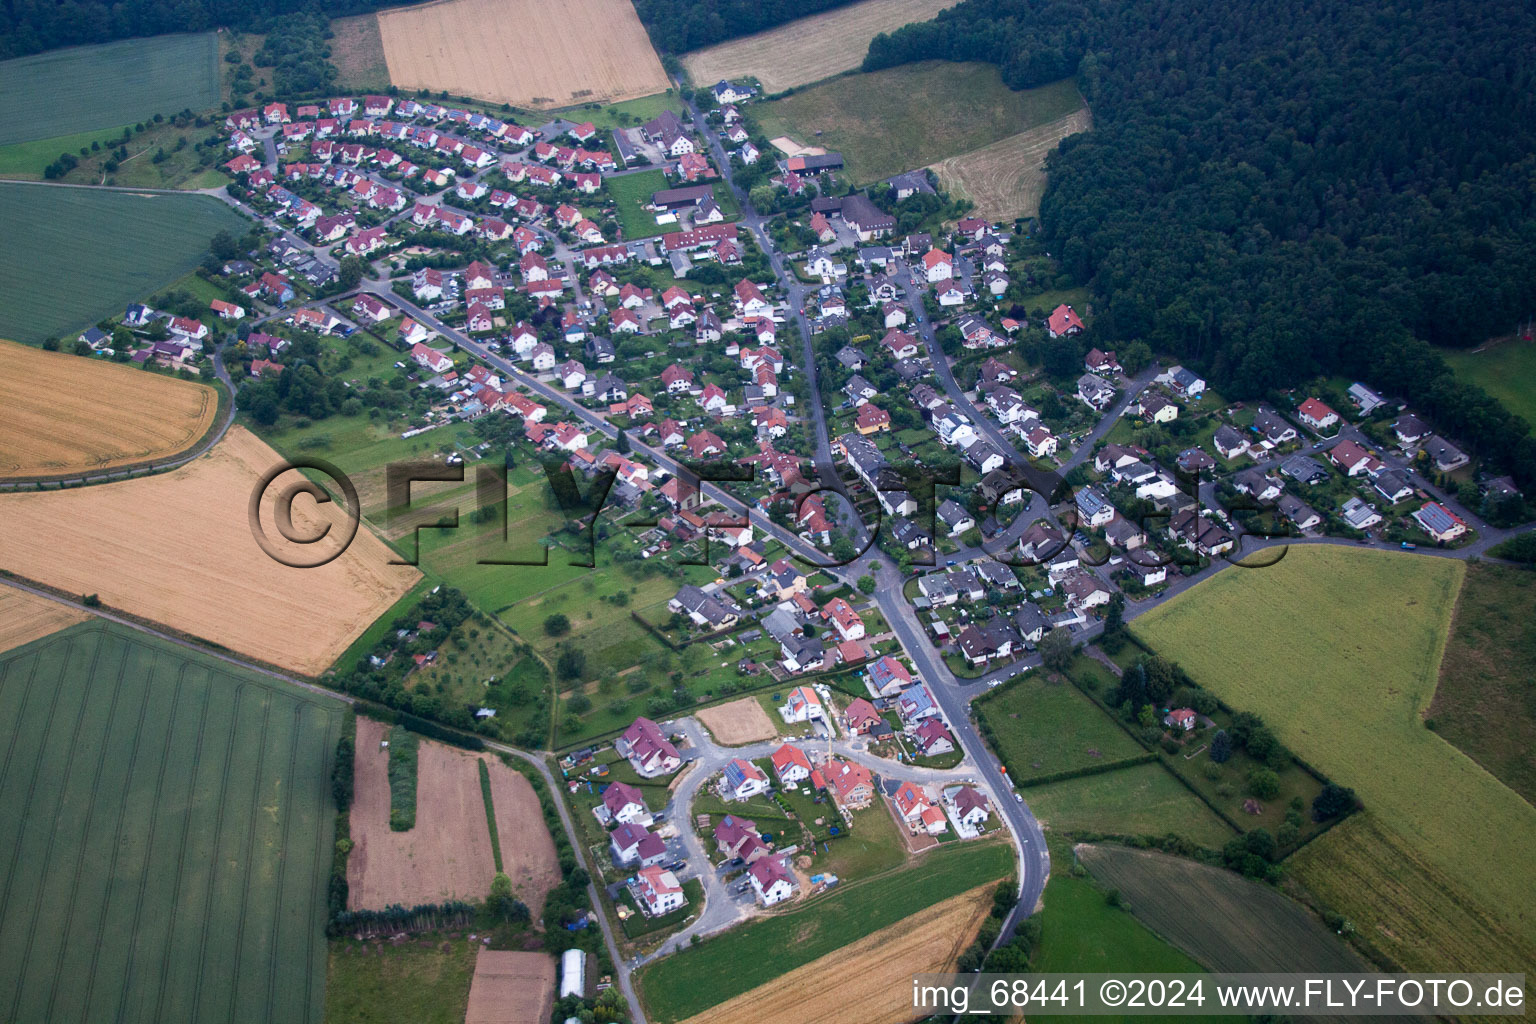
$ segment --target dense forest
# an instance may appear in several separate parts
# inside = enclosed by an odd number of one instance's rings
[[[400,0],[113,0],[0,0],[0,60],[61,47],[170,33],[203,31],[224,26],[245,30],[265,30],[275,17],[303,13],[318,13],[330,18],[360,13],[392,5]]]
[[[112,0],[0,0],[0,60],[61,47],[177,32],[202,31],[219,27],[262,31],[274,18],[303,12],[337,18],[406,3],[412,0]],[[779,25],[790,20],[841,6],[853,0],[635,0],[636,8],[658,50],[668,53],[679,53]]]
[[[1536,485],[1536,447],[1527,428],[1479,389],[1456,380],[1429,343],[1466,347],[1505,333],[1536,312],[1536,7],[1521,0],[1376,0],[1348,5],[1319,0],[1136,0],[969,0],[929,21],[874,40],[865,70],[928,58],[994,61],[1011,87],[1024,88],[1075,75],[1095,114],[1095,131],[1070,139],[1053,158],[1040,216],[1043,238],[1069,271],[1094,285],[1098,331],[1110,340],[1139,338],[1199,365],[1231,397],[1256,397],[1324,372],[1362,378],[1411,400],[1454,436],[1514,470],[1524,486]]]
[[[795,19],[843,6],[854,0],[634,0],[637,11],[657,49],[665,53],[682,53],[719,42],[771,28]]]

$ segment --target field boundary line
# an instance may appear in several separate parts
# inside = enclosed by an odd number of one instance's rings
[[[173,698],[173,712],[168,718],[148,830],[146,837],[140,881],[134,909],[132,931],[136,934],[139,928],[149,881],[155,836],[159,829],[160,809],[163,803],[164,784],[168,773],[171,752],[174,745],[176,710],[180,708],[182,691],[186,683],[186,673],[192,666],[190,662],[183,662],[178,672]],[[124,973],[122,988],[116,1005],[121,1008],[131,988],[138,958],[133,957]],[[200,714],[196,748],[200,750],[203,725],[206,719],[208,696],[206,690]],[[181,875],[181,856],[178,857],[174,888],[179,888]],[[167,927],[173,926],[174,914],[168,916]],[[185,829],[178,847],[185,843]],[[189,781],[195,773],[194,759],[193,774],[189,774]],[[162,984],[164,966],[162,962]]]
[[[212,673],[203,667],[204,704],[188,792],[188,807],[192,806],[195,798],[198,771],[201,767],[207,717],[213,691]],[[223,810],[225,805],[229,755],[233,746],[235,730],[233,723],[238,720],[239,696],[238,690],[233,705],[234,711],[227,737],[224,762],[225,770],[221,779],[215,824],[212,831],[216,861],[218,835],[221,831]],[[170,959],[168,955],[162,967],[160,984],[156,1004],[155,1019],[164,1019],[162,1011],[170,967]],[[178,885],[184,871],[187,846],[192,832],[190,814],[183,832],[178,858],[177,873]],[[211,889],[215,870],[211,865],[208,874],[208,888]],[[200,947],[202,955],[206,956],[206,940]],[[167,942],[175,938],[174,925]],[[205,890],[204,906],[210,896]],[[191,1006],[196,1010],[196,993]],[[204,939],[206,939],[206,915],[204,921]],[[200,958],[199,976],[203,965]]]
[[[149,703],[149,695],[153,690],[160,666],[161,652],[151,651],[151,667],[144,686],[144,698],[140,703],[140,713],[134,731],[133,749],[127,769],[123,774],[123,793],[118,803],[117,820],[112,831],[113,836],[120,836],[132,790],[132,781],[138,767]],[[123,843],[112,843],[112,852],[108,862],[107,877],[109,881],[94,931],[99,935],[110,910],[119,857]],[[96,970],[102,944],[98,941],[93,948],[83,1004],[88,1014],[96,986]],[[136,647],[131,638],[125,638],[127,647]],[[124,974],[128,974],[129,964],[125,964]]]
[[[24,983],[35,939],[38,920],[40,916],[48,866],[53,862],[52,853],[62,815],[54,814],[43,859],[44,872],[33,901],[32,917],[28,928],[25,949],[20,959],[18,981]],[[82,700],[71,734],[69,748],[72,752],[77,747],[81,728],[89,702]],[[94,679],[96,666],[102,653],[99,643],[92,653],[86,679]],[[19,983],[14,994],[10,1014],[12,1020],[16,1020],[24,985]],[[47,750],[47,732],[52,730],[50,717],[50,729],[42,734],[39,750],[39,771],[42,757]],[[60,783],[60,802],[67,791],[70,770],[66,769]],[[36,788],[29,788],[27,807],[23,820],[31,814],[31,802]],[[55,691],[55,701],[63,688],[58,686]],[[89,682],[85,692],[89,694]]]
[[[122,644],[122,653],[116,678],[112,685],[112,694],[91,784],[91,791],[83,821],[84,836],[79,844],[66,908],[60,908],[72,917],[79,895],[79,886],[87,843],[100,792],[102,776],[109,746],[108,742],[121,698],[121,692],[131,653],[128,644]],[[65,956],[69,943],[61,940],[53,972],[54,980],[49,999],[48,1019],[53,1020]],[[96,954],[100,947],[99,941],[93,948],[92,964],[94,969]],[[100,901],[104,911],[106,903],[105,893]],[[87,972],[87,985],[91,976],[93,972]],[[95,703],[88,701],[86,707]]]
[[[329,917],[328,890],[331,878],[331,858],[334,854],[335,824],[339,816],[333,800],[322,806],[315,831],[316,865],[325,869],[315,871],[311,895],[311,906],[323,909],[319,920],[312,922],[306,930],[305,955],[312,966],[315,959],[315,938],[318,933],[325,943],[325,925]],[[355,741],[355,716],[342,715],[338,716],[322,708],[321,712],[328,716],[329,723],[325,732],[325,749],[323,757],[323,779],[329,780],[335,765],[335,752],[341,731],[351,724]],[[323,964],[320,973],[313,970],[306,972],[305,1001],[307,1020],[314,1003],[314,988],[317,975],[324,978]],[[326,841],[326,819],[330,821],[330,843]]]
[[[274,1003],[275,978],[283,900],[283,885],[289,858],[285,855],[278,858],[276,883],[273,887],[274,910],[271,919],[272,950],[274,955],[269,956],[264,1020],[271,1021]],[[293,730],[286,778],[290,783],[281,795],[284,805],[280,837],[282,850],[286,851],[290,832],[293,808],[295,802],[293,782],[298,776],[298,751],[303,735],[303,708],[295,703],[292,710]],[[231,986],[231,1011],[233,1016],[234,1005],[239,985]],[[250,876],[254,873],[247,868],[246,898],[249,899]],[[259,805],[259,789],[258,798],[253,804],[253,824],[255,817],[255,810]],[[271,695],[267,700],[270,707]]]
[[[244,931],[250,893],[251,861],[257,814],[260,807],[262,781],[267,765],[268,745],[267,740],[272,710],[270,696],[263,694],[258,763],[254,774],[244,834],[239,844],[241,849],[239,861],[244,867],[239,910],[233,928],[235,939],[235,953],[230,968],[229,1019],[233,1019],[238,987],[240,957],[244,942]],[[207,972],[208,928],[211,916],[205,907],[199,975],[192,1004],[195,1013],[201,1004],[201,995]],[[239,731],[237,718],[232,725],[230,754],[226,757],[224,774],[227,780],[233,766],[233,740]],[[208,907],[212,905],[212,894],[215,888],[217,870],[210,871]],[[223,813],[215,837],[215,850],[223,838]],[[242,683],[237,691],[237,701],[244,697],[248,684]]]

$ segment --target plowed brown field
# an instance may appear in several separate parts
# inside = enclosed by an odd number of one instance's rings
[[[556,963],[551,955],[543,953],[481,950],[477,956],[464,1024],[542,1024],[550,1018],[556,979]]]
[[[893,1024],[918,1019],[912,1008],[911,979],[914,974],[952,971],[960,953],[973,941],[991,905],[993,885],[970,890],[869,935],[839,951],[827,955],[686,1020],[683,1024],[732,1024],[747,1019],[759,1024]]]
[[[0,340],[0,477],[50,477],[112,468],[164,459],[188,449],[207,433],[217,412],[218,398],[212,387],[91,358],[79,357]]]
[[[391,82],[400,88],[446,90],[452,94],[527,107],[556,107],[591,101],[618,101],[661,93],[669,87],[668,79],[630,0],[443,0],[379,14],[378,21]]]
[[[104,604],[293,671],[315,676],[329,666],[363,630],[396,602],[421,577],[416,568],[389,564],[395,554],[364,527],[344,553],[320,568],[291,568],[272,559],[256,544],[248,517],[248,502],[261,475],[283,461],[273,448],[238,426],[207,454],[167,474],[68,490],[0,495],[0,568],[72,594],[97,594]],[[334,501],[320,506],[303,496],[293,503],[294,531],[313,536],[323,522],[341,530],[344,514]],[[263,518],[269,538],[278,536],[272,523],[273,488],[268,488]]]
[[[699,711],[696,716],[709,730],[717,743],[724,745],[740,745],[771,739],[778,735],[776,727],[761,703],[755,697],[748,697]]]
[[[86,614],[68,606],[9,587],[0,588],[0,652],[8,651],[86,619]]]
[[[495,868],[476,760],[481,756],[423,739],[418,754],[416,825],[404,833],[389,828],[390,797],[387,751],[380,746],[388,727],[371,719],[358,718],[354,770],[354,800],[349,818],[354,847],[348,859],[349,906],[354,909],[379,909],[398,903],[407,906],[456,899],[479,902],[488,894]],[[504,870],[511,877],[516,895],[528,906],[537,920],[548,892],[560,879],[557,857],[532,787],[521,775],[487,756]]]

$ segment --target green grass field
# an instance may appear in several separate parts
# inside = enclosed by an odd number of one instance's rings
[[[215,32],[167,35],[63,49],[0,62],[0,94],[7,98],[7,115],[0,127],[0,145],[52,138],[129,124],[160,114],[171,115],[186,109],[200,112],[219,104],[218,44]]]
[[[1042,973],[1111,972],[1162,973],[1198,973],[1201,969],[1194,961],[1146,929],[1127,911],[1108,905],[1104,894],[1089,880],[1054,871],[1044,892],[1040,942],[1033,969]],[[1119,1018],[1103,1015],[1095,1020],[1170,1021],[1188,1019],[1174,1015],[1168,1017],[1142,1016]],[[1075,1017],[1058,1017],[1030,1012],[1029,1022],[1081,1020]],[[1201,1020],[1240,1022],[1245,1018],[1211,1016]]]
[[[649,1017],[660,1022],[679,1021],[753,988],[941,901],[1010,874],[1014,863],[1012,847],[1000,842],[955,844],[929,853],[918,865],[840,889],[804,907],[735,928],[687,950],[646,965],[635,977]]]
[[[538,117],[558,116],[577,123],[591,121],[598,129],[607,129],[620,126],[631,127],[641,124],[658,116],[665,110],[682,111],[683,105],[673,89],[666,92],[608,105],[585,104],[556,111],[539,113]]]
[[[68,336],[108,315],[119,315],[127,304],[143,299],[198,265],[213,235],[221,229],[241,233],[249,223],[216,199],[197,196],[152,196],[19,184],[0,184],[0,218],[11,237],[29,239],[28,246],[7,246],[0,253],[0,336],[34,344],[51,335]]]
[[[930,61],[838,78],[778,100],[752,106],[759,126],[770,139],[786,134],[800,143],[842,152],[850,175],[857,183],[865,184],[978,148],[1071,113],[1084,104],[1071,80],[1016,92],[1003,85],[996,65]]]
[[[675,225],[668,226],[658,225],[653,214],[641,207],[650,201],[653,193],[673,187],[660,169],[656,169],[605,179],[605,187],[614,200],[620,225],[626,238],[631,240],[657,236],[676,229]]]
[[[1285,867],[1317,899],[1348,918],[1359,937],[1408,971],[1478,971],[1494,966],[1527,971],[1536,958],[1536,949],[1466,899],[1461,883],[1428,863],[1418,844],[1386,827],[1370,810],[1351,817],[1286,860]]]
[[[1430,866],[1455,879],[1465,895],[1536,947],[1536,917],[1530,913],[1530,850],[1536,847],[1536,810],[1460,751],[1424,726],[1423,717],[1434,694],[1449,623],[1465,567],[1455,560],[1331,546],[1295,548],[1271,569],[1226,571],[1134,622],[1134,630],[1165,657],[1179,661],[1195,680],[1236,706],[1259,712],[1292,750],[1344,785],[1352,786],[1379,823],[1398,832]],[[1507,951],[1489,949],[1490,959]]]
[[[1077,689],[1066,682],[1047,683],[1037,674],[1028,675],[1007,689],[976,701],[979,719],[991,729],[1000,756],[1016,784],[1059,772],[1112,763],[1143,754],[1143,748]]]
[[[1055,831],[1094,832],[1122,835],[1163,835],[1174,833],[1206,847],[1218,849],[1235,833],[1159,764],[1147,763],[1114,771],[1031,787],[1024,791],[1025,800],[1035,815]]]
[[[1280,971],[1352,972],[1370,970],[1367,964],[1302,906],[1288,899],[1275,889],[1226,870],[1166,854],[1110,845],[1085,845],[1077,848],[1077,856],[1104,888],[1118,890],[1130,910],[1143,924],[1210,970],[1236,973]]]
[[[1527,570],[1489,564],[1469,565],[1430,711],[1436,731],[1532,803],[1536,803],[1536,762],[1530,754],[1536,742],[1536,643],[1531,624],[1536,621],[1536,575]]]
[[[10,823],[0,834],[0,949],[0,1016],[7,1020],[199,1020],[319,1022],[324,1000],[326,890],[334,824],[328,764],[342,723],[341,705],[271,684],[261,677],[118,626],[90,621],[25,646],[0,658],[0,705],[11,711],[0,722],[0,820]]]
[[[333,942],[329,955],[325,1009],[325,1024],[370,1024],[386,1020],[410,1021],[414,1024],[462,1024],[466,1013],[479,943],[460,939],[423,948],[413,941],[394,947],[348,942]],[[381,1007],[387,1009],[387,1016],[380,1016]]]
[[[1479,385],[1504,404],[1511,411],[1536,427],[1536,342],[1512,339],[1488,345],[1483,351],[1440,349],[1439,353],[1459,376]]]

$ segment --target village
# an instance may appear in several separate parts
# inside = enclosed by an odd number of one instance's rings
[[[1056,264],[1020,223],[959,216],[925,169],[855,189],[837,152],[785,151],[753,129],[753,85],[723,81],[645,122],[605,129],[561,118],[530,127],[480,111],[387,95],[270,105],[227,116],[231,201],[261,225],[204,275],[216,299],[133,306],[78,339],[97,355],[230,382],[257,425],[324,441],[327,421],[365,415],[452,468],[479,462],[573,474],[598,500],[532,540],[554,548],[583,533],[621,559],[668,572],[666,612],[629,615],[670,652],[703,651],[648,713],[613,728],[628,700],[577,685],[556,727],[585,744],[561,756],[565,793],[604,904],[597,918],[621,935],[627,971],[754,917],[779,914],[927,850],[1006,836],[1020,856],[1021,916],[1040,894],[1044,837],[1013,778],[981,740],[971,700],[1046,664],[1050,645],[1071,652],[1255,552],[1297,542],[1466,551],[1502,536],[1502,504],[1522,500],[1510,479],[1470,475],[1468,456],[1413,410],[1364,383],[1330,377],[1253,402],[1227,402],[1196,373],[1135,342],[1107,352],[1088,343],[1092,313],[1079,294],[1032,306]],[[1171,706],[1157,719],[1175,735],[1195,727],[1195,711]],[[402,671],[428,671],[438,652],[425,651]],[[473,704],[487,729],[498,710]]]

